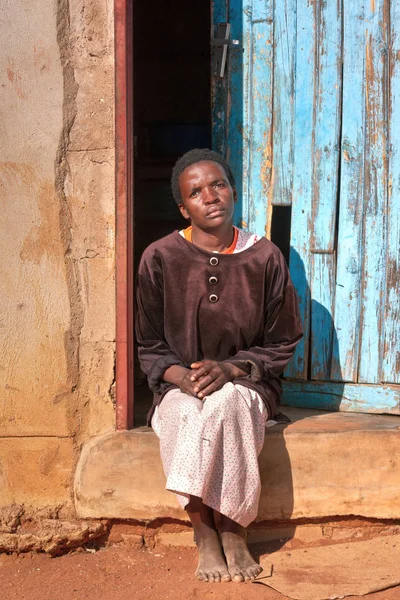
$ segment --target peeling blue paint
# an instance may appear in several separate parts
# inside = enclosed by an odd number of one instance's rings
[[[291,405],[400,414],[399,388],[383,384],[400,382],[400,0],[368,0],[333,2],[301,0],[215,0],[214,22],[227,15],[232,27],[232,38],[240,40],[240,49],[231,50],[227,80],[214,88],[214,116],[215,146],[227,154],[237,179],[240,199],[235,216],[235,223],[263,235],[268,233],[273,205],[292,205],[290,268],[293,281],[298,293],[305,335],[284,375],[292,380],[285,382],[285,398]]]

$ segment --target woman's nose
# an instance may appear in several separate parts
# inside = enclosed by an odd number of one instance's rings
[[[215,190],[212,186],[208,187],[205,187],[203,191],[203,196],[205,204],[206,203],[213,203],[217,201],[218,201],[218,196]]]

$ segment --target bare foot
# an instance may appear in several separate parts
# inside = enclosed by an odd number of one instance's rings
[[[218,534],[215,530],[210,529],[206,532],[203,531],[201,535],[196,535],[196,542],[199,553],[199,558],[198,567],[195,573],[196,577],[201,581],[216,582],[227,582],[231,580],[222,552]]]
[[[241,528],[237,532],[231,531],[221,531],[221,537],[222,545],[227,562],[229,574],[233,582],[241,582],[255,579],[262,571],[262,567],[255,562],[248,549],[245,538],[246,532],[245,528]]]
[[[215,525],[213,509],[203,504],[201,498],[195,496],[191,496],[190,501],[186,508],[194,529],[195,540],[199,553],[199,560],[198,567],[195,573],[196,577],[201,581],[216,582],[226,582],[231,580],[228,570],[227,565],[223,556],[221,545]]]

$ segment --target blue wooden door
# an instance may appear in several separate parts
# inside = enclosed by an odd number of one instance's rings
[[[400,413],[400,107],[400,0],[313,0],[214,0],[213,27],[224,21],[231,24],[231,44],[225,78],[213,77],[213,147],[227,156],[236,176],[240,199],[235,217],[237,225],[269,237],[275,206],[291,206],[290,271],[298,293],[305,334],[285,375],[284,400],[289,405],[369,412]]]

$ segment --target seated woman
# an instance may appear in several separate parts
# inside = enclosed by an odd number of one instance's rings
[[[296,296],[283,256],[277,247],[266,239],[242,231],[233,226],[233,213],[237,195],[231,170],[222,157],[211,150],[192,150],[178,160],[172,173],[172,190],[181,213],[192,224],[186,230],[173,233],[150,245],[143,254],[137,277],[137,334],[140,364],[154,393],[154,403],[148,419],[160,440],[161,456],[169,490],[174,491],[191,520],[199,553],[197,579],[205,581],[242,581],[254,579],[262,570],[250,555],[246,542],[246,528],[257,516],[260,487],[258,456],[263,446],[266,421],[275,417],[281,394],[280,375],[289,361],[302,335]]]

